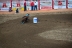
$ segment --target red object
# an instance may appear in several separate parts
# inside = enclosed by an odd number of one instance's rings
[[[62,1],[58,1],[58,5],[62,6],[60,5],[62,5]]]
[[[3,3],[3,7],[2,5],[3,8],[8,6],[5,4],[7,3]]]
[[[20,7],[20,3],[17,3],[17,7]]]
[[[12,7],[12,0],[11,1],[11,9]]]
[[[34,2],[30,2],[32,3],[29,5],[34,6]]]
[[[54,9],[54,0],[52,0],[52,9]]]
[[[38,0],[38,7],[40,11],[40,0]]]
[[[27,1],[25,0],[24,0],[24,3]],[[24,5],[25,5],[25,4],[24,4]]]
[[[24,6],[26,6],[26,2],[24,2]]]
[[[66,0],[66,7],[68,10],[68,0]]]
[[[41,9],[52,9],[52,7],[48,6],[45,6],[41,7]]]

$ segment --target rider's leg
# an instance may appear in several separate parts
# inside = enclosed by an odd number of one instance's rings
[[[26,18],[25,22],[27,22],[28,18]]]

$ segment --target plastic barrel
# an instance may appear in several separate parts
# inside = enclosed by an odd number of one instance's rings
[[[33,23],[38,23],[38,21],[37,17],[34,17],[33,19]]]

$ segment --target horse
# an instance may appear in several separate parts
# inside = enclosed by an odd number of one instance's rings
[[[25,23],[29,21],[29,17],[28,16],[24,16],[21,22],[24,24]]]
[[[25,23],[29,21],[29,15],[31,15],[27,13],[26,15],[21,18],[23,18],[21,22],[24,24]]]

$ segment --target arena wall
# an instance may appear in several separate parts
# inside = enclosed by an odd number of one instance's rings
[[[33,0],[35,2],[36,1],[38,2],[38,10],[44,10],[57,9],[65,9],[72,8],[72,0],[37,0]],[[24,2],[26,1],[27,6],[27,10],[31,10],[30,2],[33,1],[31,0],[6,0],[4,1],[0,1],[0,11],[8,11],[9,7],[13,8],[12,9],[12,10],[16,10],[16,8],[19,8],[19,10],[24,10]],[[5,5],[6,3],[6,7],[3,7],[3,5]]]

